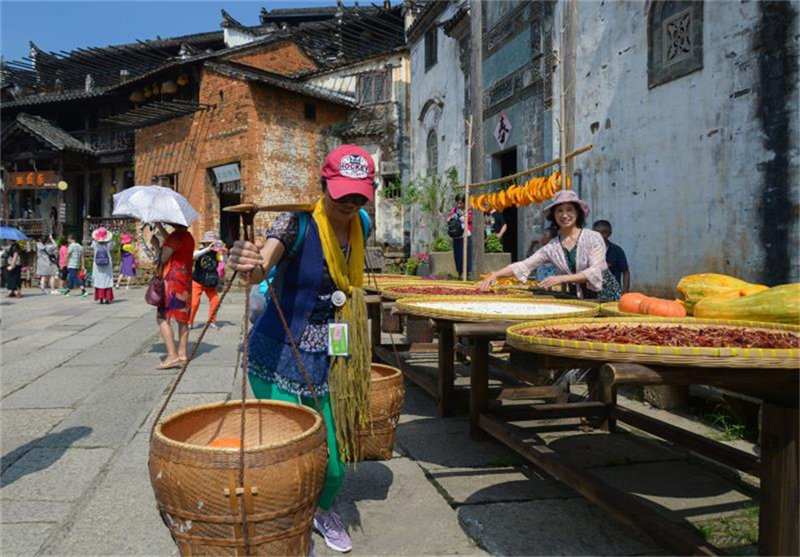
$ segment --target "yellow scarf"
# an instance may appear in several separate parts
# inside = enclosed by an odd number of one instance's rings
[[[318,227],[324,256],[330,274],[337,288],[349,296],[352,294],[352,287],[361,287],[363,283],[365,251],[364,240],[360,218],[355,214],[351,220],[349,233],[350,255],[349,262],[345,259],[345,255],[341,248],[325,211],[325,197],[321,197],[314,208],[313,217]]]
[[[372,357],[364,292],[362,288],[363,282],[365,255],[364,235],[360,218],[355,214],[351,220],[348,239],[350,247],[350,260],[347,260],[325,212],[323,196],[314,207],[313,216],[318,228],[323,254],[330,275],[336,287],[347,295],[346,303],[338,310],[341,321],[348,323],[350,357],[331,357],[328,383],[331,396],[333,417],[339,454],[344,461],[355,462],[362,459],[358,432],[368,429],[370,424],[369,399],[370,370]]]

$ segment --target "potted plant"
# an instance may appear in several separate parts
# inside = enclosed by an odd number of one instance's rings
[[[450,238],[440,236],[435,239],[431,247],[431,251],[429,255],[430,263],[430,271],[432,275],[456,275],[455,262],[452,252],[452,246]]]
[[[484,246],[483,266],[482,273],[495,271],[504,267],[511,263],[511,254],[507,252],[503,252],[503,246],[502,241],[494,232],[487,236]]]

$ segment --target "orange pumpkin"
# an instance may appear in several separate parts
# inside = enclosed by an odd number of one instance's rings
[[[237,438],[220,438],[215,440],[208,444],[209,447],[228,448],[240,448],[240,440]]]
[[[643,293],[631,292],[622,295],[618,304],[618,308],[620,312],[629,313],[639,313],[641,304],[644,299],[647,298]]]
[[[648,315],[664,317],[686,317],[686,312],[684,306],[675,301],[652,297],[646,297],[641,302],[639,308],[639,313]]]

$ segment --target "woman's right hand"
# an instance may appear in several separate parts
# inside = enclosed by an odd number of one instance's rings
[[[260,252],[263,245],[259,240],[254,244],[248,241],[242,240],[237,240],[234,244],[230,251],[227,264],[235,271],[243,273],[248,273],[257,267],[263,266],[263,259]]]
[[[497,279],[495,273],[491,273],[488,277],[481,282],[478,287],[480,291],[484,292],[490,290],[495,283]]]

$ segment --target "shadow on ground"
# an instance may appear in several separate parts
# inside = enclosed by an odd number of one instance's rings
[[[66,450],[75,442],[82,438],[87,436],[93,431],[91,427],[80,426],[71,427],[55,433],[51,433],[31,441],[2,456],[0,468],[3,472],[0,478],[0,488],[4,487],[27,475],[41,471],[46,469],[59,460]],[[19,470],[15,469],[6,473],[6,469],[16,462],[29,451],[38,446],[44,446],[54,449],[48,453],[48,457],[37,461],[35,466]]]

